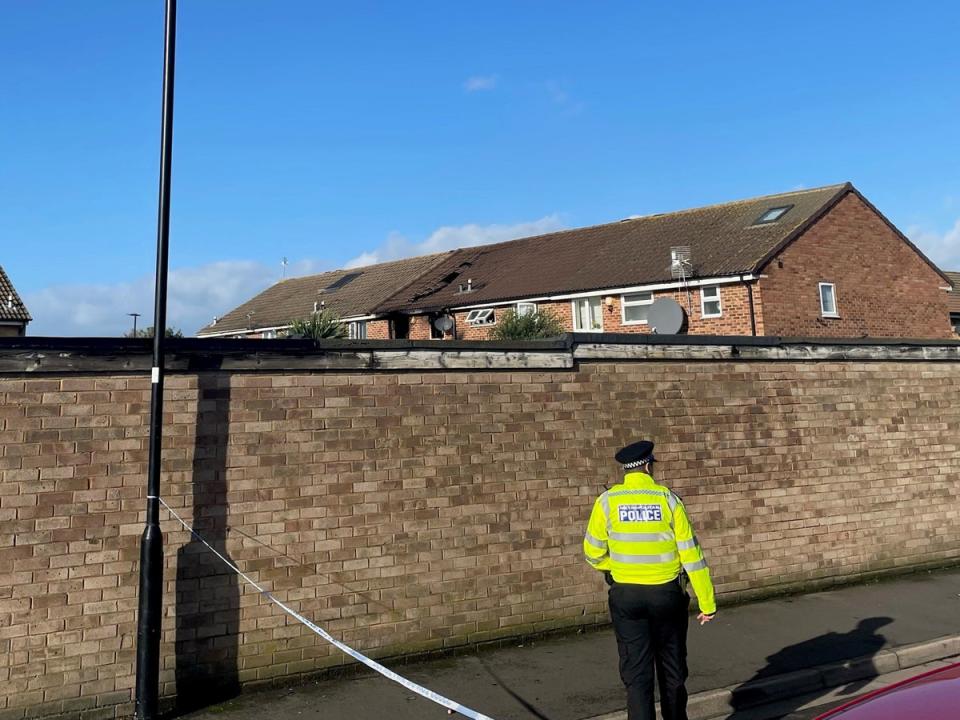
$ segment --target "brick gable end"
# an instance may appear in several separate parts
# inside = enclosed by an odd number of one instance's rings
[[[782,336],[881,337],[948,339],[952,337],[943,278],[872,208],[852,191],[797,239],[771,260],[764,269],[758,290],[762,296],[765,334]],[[838,318],[824,318],[821,313],[819,287],[820,282],[834,283]]]

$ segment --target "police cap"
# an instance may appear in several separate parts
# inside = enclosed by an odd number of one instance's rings
[[[638,467],[650,462],[654,462],[655,458],[653,453],[654,447],[654,442],[643,440],[631,444],[618,451],[615,456],[615,460],[622,465],[624,469],[630,469]]]

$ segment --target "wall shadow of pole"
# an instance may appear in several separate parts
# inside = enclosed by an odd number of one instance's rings
[[[240,596],[239,577],[193,535],[189,542],[178,551],[176,589],[176,712],[181,713],[224,700],[239,694],[238,659]],[[227,528],[227,497],[226,461],[229,430],[230,380],[228,374],[202,371],[198,373],[196,431],[192,470],[193,528],[214,548],[232,562],[226,548]]]
[[[741,712],[765,703],[776,702],[778,711],[788,714],[810,700],[815,691],[796,698],[796,705],[791,704],[790,700],[771,695],[769,688],[764,689],[764,681],[777,676],[826,664],[838,663],[855,658],[870,658],[882,649],[886,641],[885,636],[876,632],[880,628],[894,622],[891,617],[873,617],[861,620],[855,628],[845,633],[830,632],[793,645],[787,646],[766,658],[767,664],[746,681],[733,690],[732,705],[735,710],[726,720],[736,720],[747,717],[748,713]],[[867,670],[867,676],[845,685],[841,694],[853,695],[879,674],[872,665]],[[821,694],[826,694],[830,689],[824,688]]]

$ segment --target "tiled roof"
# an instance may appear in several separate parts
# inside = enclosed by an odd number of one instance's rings
[[[13,286],[1,265],[0,267],[0,321],[19,321],[28,322],[32,319],[26,307]]]
[[[605,289],[671,281],[670,263],[672,246],[690,246],[694,277],[719,277],[754,272],[767,263],[769,257],[853,187],[849,183],[749,199],[676,212],[648,216],[456,251],[418,280],[377,308],[381,313],[396,310],[421,311],[556,294]],[[759,218],[772,208],[790,207],[776,222],[758,223]],[[470,279],[473,292],[461,293],[459,287]]]
[[[286,326],[293,320],[308,317],[313,310],[314,302],[321,303],[342,318],[370,315],[374,308],[444,258],[450,253],[441,253],[346,270],[337,270],[315,275],[288,279],[277,283],[197,332],[199,336],[246,330]]]
[[[948,305],[950,313],[956,313],[960,314],[960,272],[956,271],[948,271],[943,273],[946,275],[953,285],[953,291],[948,294]]]

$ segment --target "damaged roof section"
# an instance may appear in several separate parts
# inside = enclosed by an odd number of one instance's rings
[[[419,312],[491,302],[665,282],[671,282],[671,249],[682,245],[691,247],[692,277],[720,277],[754,272],[767,261],[769,255],[804,229],[853,187],[848,184],[841,184],[632,219],[455,251],[409,286],[376,308],[378,314],[396,311]]]
[[[257,329],[285,327],[294,320],[308,317],[315,309],[329,309],[342,318],[369,316],[375,308],[451,253],[441,253],[346,270],[337,270],[319,274],[280,281],[212,323],[198,331],[198,336],[206,336],[245,332]]]

